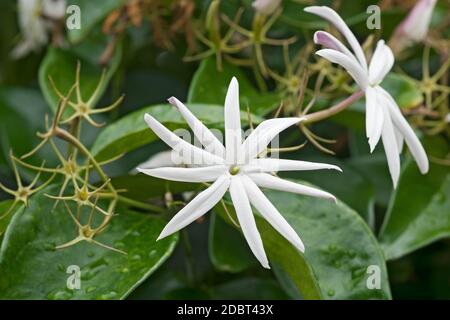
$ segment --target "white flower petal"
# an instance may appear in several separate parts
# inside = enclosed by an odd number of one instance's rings
[[[394,63],[394,56],[391,49],[387,46],[383,40],[377,42],[377,46],[372,57],[369,67],[369,81],[372,85],[376,85],[380,83],[386,75],[391,69]]]
[[[358,41],[354,35],[341,17],[332,9],[328,7],[324,6],[311,6],[305,8],[304,11],[317,15],[327,20],[333,24],[345,37],[352,48],[362,68],[367,72],[367,62],[362,48]]]
[[[352,59],[345,54],[339,51],[331,49],[323,49],[317,51],[316,54],[330,61],[330,62],[338,64],[344,68],[352,77],[357,83],[359,87],[363,90],[367,89],[368,83],[368,79],[366,71],[358,64]]]
[[[415,134],[413,130],[409,124],[403,116],[398,106],[395,101],[390,95],[387,91],[380,87],[378,89],[386,98],[388,102],[389,111],[393,122],[395,126],[398,130],[403,136],[407,145],[419,168],[422,174],[428,173],[429,168],[429,162],[425,151],[420,141]]]
[[[301,121],[302,118],[295,117],[293,118],[278,118],[266,120],[259,124],[257,128],[255,128],[247,138],[242,145],[242,150],[245,154],[245,158],[247,161],[256,157],[265,150],[268,145],[278,134],[286,129],[291,126]]]
[[[328,164],[303,161],[285,159],[265,158],[261,158],[259,159],[254,159],[250,162],[250,166],[255,166],[260,168],[262,172],[292,171],[303,171],[312,170],[331,169],[336,170],[342,172],[340,168],[334,165]]]
[[[343,53],[353,60],[355,61],[355,63],[359,64],[358,60],[356,58],[352,52],[340,41],[332,35],[330,33],[323,31],[317,31],[314,35],[314,42],[319,45],[321,45],[327,48],[332,49],[339,51]]]
[[[298,235],[295,231],[278,211],[264,194],[250,178],[246,176],[243,176],[242,179],[249,198],[251,203],[270,224],[284,237],[296,247],[299,251],[304,252],[305,248],[303,243]]]
[[[148,114],[145,114],[144,118],[149,127],[153,130],[156,135],[179,154],[181,155],[185,164],[223,164],[224,160],[221,158],[191,144],[185,141],[176,135],[155,119],[155,118]]]
[[[241,149],[242,137],[240,116],[239,95],[239,87],[237,79],[233,77],[230,83],[227,93],[225,101],[224,113],[225,125],[225,135],[226,157],[227,163],[237,163],[241,154],[240,147]]]
[[[252,4],[252,6],[257,12],[262,14],[265,15],[270,15],[275,12],[275,10],[281,6],[281,0],[254,0]]]
[[[417,42],[422,41],[425,37],[428,31],[429,26],[432,16],[434,7],[437,1],[438,0],[419,0],[403,22],[399,25],[400,32],[403,36],[413,41]]]
[[[382,133],[382,139],[387,159],[389,169],[393,183],[394,189],[396,188],[398,181],[400,173],[400,159],[393,125],[392,123],[390,114],[388,110],[388,106],[384,106],[386,109],[384,113],[384,121]]]
[[[271,189],[288,192],[310,196],[323,198],[335,201],[336,203],[336,198],[331,194],[327,192],[311,187],[299,184],[273,176],[269,174],[265,173],[257,173],[253,174],[248,175],[258,186]]]
[[[402,133],[394,126],[394,131],[396,139],[398,151],[400,155],[403,149],[403,147],[404,139]]]
[[[169,223],[165,227],[158,238],[158,240],[168,236],[178,231],[197,219],[215,206],[221,199],[229,187],[230,181],[229,177],[224,175],[219,178],[208,188],[200,193],[189,203],[173,217]]]
[[[246,191],[239,176],[235,176],[231,178],[230,190],[230,194],[243,234],[253,253],[264,268],[270,269],[270,268],[264,249],[260,234],[257,228],[255,220]]]
[[[217,138],[194,114],[181,102],[175,97],[168,98],[169,103],[175,106],[180,112],[193,132],[196,137],[205,148],[207,150],[216,155],[220,157],[225,157],[225,149],[223,145]],[[206,109],[205,112],[209,112]]]
[[[215,181],[220,176],[227,172],[227,167],[223,165],[219,165],[215,166],[212,166],[196,168],[189,168],[167,167],[149,169],[137,168],[138,171],[147,175],[159,178],[173,181],[186,182],[208,182]]]
[[[366,133],[369,139],[370,152],[372,153],[378,143],[380,139],[383,127],[384,119],[384,111],[382,103],[383,101],[375,89],[371,87],[368,87],[365,92],[366,94]]]

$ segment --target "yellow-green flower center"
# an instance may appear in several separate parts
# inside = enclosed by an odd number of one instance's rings
[[[239,173],[240,169],[238,166],[231,166],[229,170],[229,173],[232,175],[237,175]]]

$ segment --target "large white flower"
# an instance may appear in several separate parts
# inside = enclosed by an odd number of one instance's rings
[[[242,141],[241,123],[238,82],[234,77],[229,86],[225,101],[224,113],[225,119],[225,147],[207,127],[191,113],[187,107],[175,98],[168,99],[170,103],[177,107],[203,148],[192,145],[170,131],[149,114],[145,114],[145,120],[149,127],[168,145],[183,157],[183,163],[192,164],[191,168],[167,167],[152,169],[137,169],[141,172],[151,176],[169,180],[187,182],[213,182],[208,188],[200,193],[180,211],[173,218],[162,231],[158,239],[163,238],[183,228],[203,215],[215,206],[229,190],[243,234],[255,256],[265,268],[269,268],[268,262],[260,235],[257,229],[251,205],[281,234],[299,250],[304,252],[304,246],[300,238],[260,189],[260,187],[335,200],[334,196],[324,191],[278,178],[271,173],[278,171],[330,169],[341,170],[337,167],[327,164],[269,158],[258,158],[258,155],[265,151],[269,143],[283,130],[299,122],[302,118],[282,118],[266,120],[250,133],[246,140]]]
[[[427,173],[429,168],[428,158],[423,147],[410,126],[402,114],[397,104],[390,94],[379,85],[394,64],[394,57],[390,48],[381,39],[378,43],[369,65],[367,62],[363,50],[356,38],[340,16],[332,8],[321,6],[305,7],[305,11],[315,14],[331,22],[344,36],[352,48],[353,52],[332,35],[324,31],[317,31],[314,36],[314,42],[327,48],[315,52],[320,56],[345,68],[365,94],[366,102],[366,133],[369,143],[371,153],[381,138],[383,143],[394,188],[397,184],[400,172],[400,154],[402,150],[404,140],[408,146],[422,174]]]

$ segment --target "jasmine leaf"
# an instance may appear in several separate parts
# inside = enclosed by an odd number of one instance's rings
[[[419,171],[416,164],[412,159],[409,159],[402,171],[398,186],[392,198],[379,238],[387,259],[396,259],[433,242],[439,239],[450,236],[450,195],[450,167],[431,162],[429,172],[423,176]],[[444,158],[449,151],[447,142],[437,137],[424,139],[424,144],[429,155],[438,158]]]
[[[257,216],[257,223],[270,261],[287,273],[305,299],[316,299],[321,297],[325,299],[387,299],[391,298],[386,267],[382,251],[370,229],[356,212],[340,201],[336,204],[319,199],[274,191],[264,191],[270,200],[300,236],[305,244],[305,255],[299,252],[264,220]],[[367,273],[368,267],[374,265],[379,268],[381,288],[373,291],[366,286],[370,274]],[[221,216],[227,219],[226,214],[219,207],[214,208]]]
[[[224,62],[223,71],[217,71],[216,63],[214,58],[209,58],[202,61],[193,78],[189,91],[188,98],[188,102],[193,103],[202,103],[223,105],[229,83],[233,76],[237,78],[239,82],[240,104],[240,109],[246,111],[248,106],[251,112],[257,115],[264,116],[279,106],[282,99],[279,94],[264,92],[259,92],[238,67]]]
[[[49,201],[45,193],[56,194],[60,186],[50,186],[31,198],[28,207],[17,211],[7,229],[0,251],[0,299],[123,299],[142,282],[152,274],[171,254],[177,241],[177,236],[172,236],[166,239],[155,242],[165,223],[163,219],[133,212],[127,209],[119,208],[111,223],[100,236],[96,237],[97,241],[125,251],[127,255],[111,251],[93,244],[83,242],[64,249],[56,250],[55,246],[68,242],[77,236],[77,231],[73,222],[62,203],[53,210],[53,201]],[[81,286],[79,290],[68,289],[67,284],[68,278],[75,274],[67,271],[69,266],[79,266],[81,273]]]

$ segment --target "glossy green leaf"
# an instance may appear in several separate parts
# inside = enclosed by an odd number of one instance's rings
[[[52,77],[58,89],[61,93],[66,94],[75,83],[76,68],[78,60],[81,64],[80,84],[82,97],[86,100],[90,97],[98,85],[103,69],[98,63],[99,58],[105,45],[105,38],[93,38],[70,50],[66,49],[50,48],[47,52],[41,64],[39,71],[39,83],[44,96],[47,102],[53,110],[56,110],[59,99],[52,86],[49,77]],[[119,65],[122,53],[121,46],[119,45],[107,69],[105,80],[100,89],[99,99],[105,91],[111,78]],[[75,95],[73,95],[73,99],[75,102]],[[94,103],[98,102],[98,98]]]
[[[36,131],[41,130],[47,108],[46,104],[41,94],[36,90],[14,87],[0,87],[0,165],[6,165],[9,161],[9,151],[12,150],[15,154],[20,155],[30,151],[34,145],[39,141],[36,135]]]
[[[409,159],[402,171],[397,189],[393,196],[379,237],[387,258],[392,259],[398,258],[441,238],[450,236],[450,167],[431,162],[429,171],[425,176],[420,173],[415,162]],[[446,141],[435,138],[424,140],[428,153],[433,156],[443,158],[449,151],[449,147]]]
[[[177,235],[157,242],[157,237],[165,224],[165,220],[119,208],[116,216],[105,230],[96,240],[102,243],[126,251],[127,255],[119,253],[91,244],[83,242],[65,249],[56,250],[55,246],[63,244],[73,239],[78,234],[74,224],[62,204],[53,211],[53,202],[46,198],[45,193],[56,194],[58,190],[54,185],[31,197],[28,208],[16,212],[6,232],[0,251],[0,299],[120,299],[124,298],[162,264],[172,252],[177,241]],[[73,273],[67,273],[68,266],[79,266],[81,273],[81,289],[73,290],[67,288],[67,280]]]
[[[92,153],[97,159],[102,160],[110,159],[123,153],[128,152],[159,139],[148,127],[144,120],[145,113],[149,113],[171,130],[188,127],[178,110],[170,105],[156,105],[143,108],[129,114],[104,128],[99,135],[92,148]],[[223,127],[223,107],[214,105],[196,104],[189,104],[188,107],[207,127],[214,128],[219,128]],[[242,111],[241,116],[242,121],[246,123],[247,114]],[[261,118],[254,116],[252,120],[256,123],[261,122]]]
[[[301,254],[294,248],[265,221],[260,218],[257,219],[258,228],[262,236],[265,248],[270,261],[275,263],[286,272],[297,286],[302,296],[306,299],[316,299],[320,297],[327,299],[387,299],[391,298],[386,267],[382,251],[370,229],[357,213],[340,201],[336,204],[320,199],[273,191],[266,191],[266,195],[301,237],[305,245],[305,255]],[[367,268],[373,265],[378,266],[380,271],[381,289],[369,289],[367,285],[368,277]],[[226,217],[221,208],[216,208],[222,216]]]
[[[188,102],[193,103],[201,103],[223,105],[229,84],[233,76],[236,77],[239,83],[240,103],[241,110],[247,111],[247,105],[251,112],[257,115],[263,116],[280,106],[282,98],[278,94],[265,92],[265,93],[259,92],[238,67],[232,65],[227,63],[223,64],[223,71],[217,71],[215,59],[209,58],[203,60],[193,78],[189,91],[188,98]]]
[[[16,210],[20,208],[18,204],[16,208],[12,208],[12,210],[7,216],[6,214],[11,208],[14,202],[13,200],[6,200],[0,202],[0,217],[4,217],[0,220],[0,244],[1,244],[3,237],[3,235],[6,230],[6,229],[14,214]]]
[[[69,40],[73,43],[77,43],[84,39],[92,30],[94,26],[106,17],[110,12],[124,4],[127,0],[104,0],[97,2],[90,0],[69,0],[67,5],[76,5],[80,8],[81,14],[81,28],[77,29],[69,30],[68,33]]]
[[[254,257],[250,251],[249,251],[244,238],[240,236],[238,231],[230,225],[224,222],[223,219],[218,218],[213,214],[210,221],[209,240],[209,254],[214,267],[218,270],[228,272],[237,273],[258,265],[258,261]]]
[[[387,90],[394,98],[400,108],[405,109],[412,108],[416,107],[422,103],[424,99],[422,93],[414,82],[410,79],[403,75],[394,73],[389,73],[382,82],[381,86]]]

